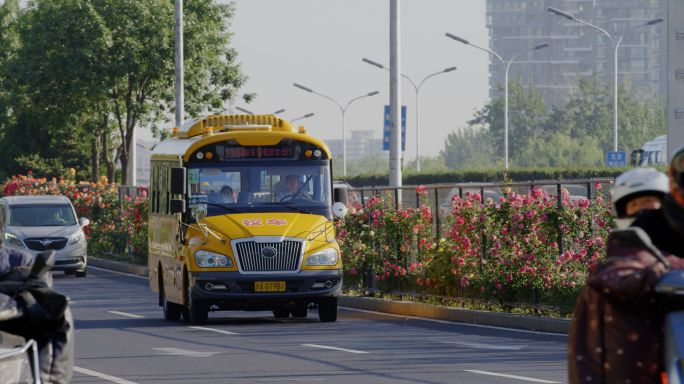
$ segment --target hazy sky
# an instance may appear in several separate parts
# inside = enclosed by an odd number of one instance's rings
[[[234,33],[233,45],[239,52],[238,60],[249,77],[244,92],[257,92],[258,98],[248,106],[241,101],[236,104],[256,113],[271,113],[279,109],[286,109],[282,116],[289,120],[311,112],[316,116],[297,122],[304,124],[310,134],[323,139],[342,139],[340,109],[330,101],[295,88],[292,84],[296,82],[333,98],[343,105],[353,98],[375,90],[381,91],[379,95],[354,102],[347,111],[346,137],[351,137],[351,130],[375,130],[378,138],[382,137],[383,105],[389,104],[389,73],[360,61],[363,56],[389,66],[389,0],[234,0],[237,10],[231,29]],[[436,155],[442,148],[446,135],[464,124],[488,99],[488,55],[444,37],[445,32],[452,32],[483,46],[488,46],[488,34],[485,24],[485,0],[401,0],[401,71],[418,84],[425,76],[451,66],[459,67],[456,71],[434,77],[426,82],[420,93],[420,152],[422,156]],[[415,90],[405,81],[402,86],[402,104],[408,106],[406,160],[415,158]]]

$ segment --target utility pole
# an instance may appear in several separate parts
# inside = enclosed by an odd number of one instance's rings
[[[400,56],[400,0],[390,0],[390,104],[390,176],[389,174],[390,187],[402,187],[401,150],[401,79]],[[401,193],[397,193],[397,207],[401,207]]]
[[[175,0],[176,27],[175,48],[176,94],[176,101],[175,124],[179,129],[182,126],[184,118],[184,70],[183,35],[183,0]]]

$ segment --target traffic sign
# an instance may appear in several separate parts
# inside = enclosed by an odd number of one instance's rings
[[[606,155],[605,161],[607,166],[612,167],[622,167],[627,165],[626,158],[626,151],[609,151]]]
[[[389,105],[384,105],[384,116],[383,139],[383,150],[390,150],[390,109]],[[406,137],[406,106],[401,106],[401,125],[402,129],[401,140],[402,152],[405,151]]]

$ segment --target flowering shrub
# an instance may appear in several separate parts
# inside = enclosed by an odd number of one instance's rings
[[[562,193],[560,209],[555,195],[550,195],[538,188],[523,196],[507,190],[499,201],[483,200],[479,194],[467,194],[462,198],[454,195],[450,214],[443,229],[444,238],[434,238],[430,213],[424,202],[419,209],[393,210],[394,205],[376,197],[369,200],[363,209],[352,211],[340,226],[341,245],[347,274],[351,279],[361,271],[375,274],[380,281],[398,273],[419,292],[444,295],[489,298],[495,297],[501,300],[528,300],[534,295],[535,303],[546,302],[560,305],[573,303],[577,291],[584,283],[588,270],[604,256],[606,239],[612,224],[610,204],[600,195],[594,200],[572,200],[567,193]],[[426,198],[424,187],[418,187],[417,192]]]
[[[34,178],[31,174],[15,176],[4,182],[1,186],[4,196],[15,195],[64,195],[70,198],[79,217],[87,217],[92,222],[84,230],[88,240],[88,255],[115,257],[123,256],[137,263],[145,263],[147,259],[147,194],[145,190],[136,198],[126,197],[120,202],[118,197],[117,184],[109,183],[106,177],[102,177],[98,183],[73,181],[73,173],[68,173],[65,177],[48,179],[44,178]]]

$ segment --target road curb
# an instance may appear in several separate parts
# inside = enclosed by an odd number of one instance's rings
[[[406,316],[419,317],[473,324],[511,328],[554,333],[567,334],[571,320],[544,317],[530,316],[493,312],[471,310],[404,301],[397,301],[375,298],[343,296],[339,300],[339,305],[347,307]],[[88,261],[89,265],[114,271],[142,276],[148,276],[148,267],[121,262],[89,257]]]
[[[563,334],[567,334],[571,320],[493,312],[471,310],[404,301],[396,301],[374,298],[342,296],[339,303],[342,306],[400,315],[452,321],[473,324],[502,327]]]
[[[124,273],[132,274],[140,276],[148,276],[148,268],[145,266],[136,265],[128,263],[110,260],[88,257],[88,264],[94,267],[96,267]]]

